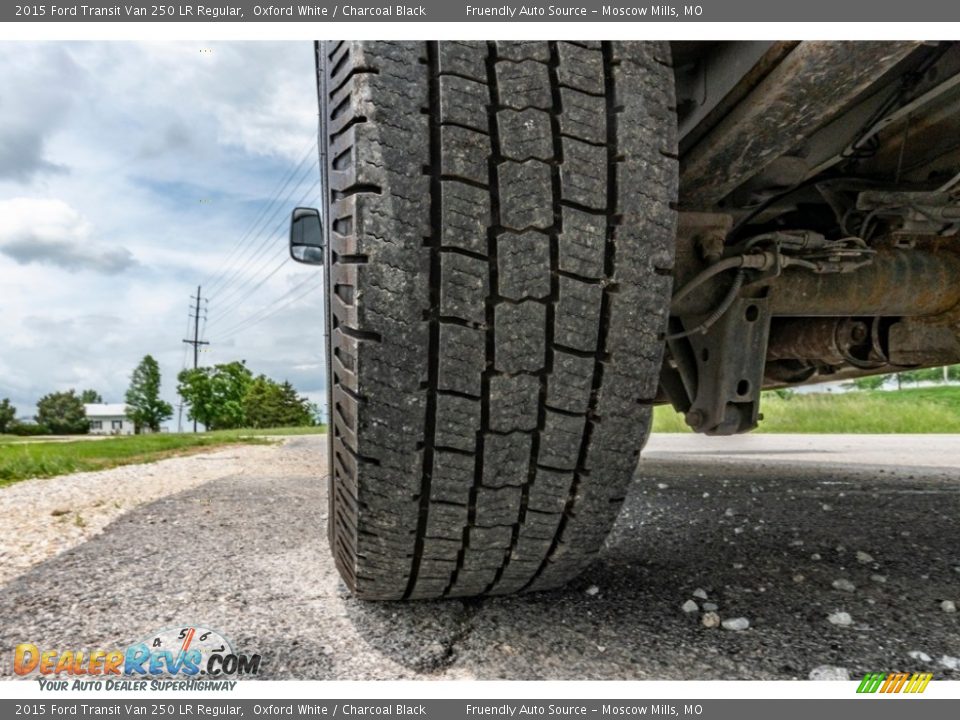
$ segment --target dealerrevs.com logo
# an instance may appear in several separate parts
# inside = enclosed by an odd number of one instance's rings
[[[231,690],[236,684],[236,678],[255,675],[259,672],[261,656],[236,652],[232,644],[220,632],[197,626],[161,630],[125,648],[84,650],[43,649],[31,643],[21,643],[14,649],[14,670],[17,675],[36,678],[44,690]]]

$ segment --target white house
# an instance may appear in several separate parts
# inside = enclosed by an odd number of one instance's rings
[[[84,408],[86,416],[90,422],[90,434],[97,435],[133,435],[135,431],[134,423],[126,416],[127,406],[121,403],[113,403],[111,404],[85,404]]]

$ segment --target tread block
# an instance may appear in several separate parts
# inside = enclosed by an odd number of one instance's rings
[[[528,507],[524,525],[521,531],[521,538],[542,541],[552,541],[561,520],[563,508],[567,499],[568,489],[564,489],[558,494],[552,496],[551,505],[560,508],[555,512],[549,513],[530,508],[528,493]]]
[[[484,450],[482,486],[496,488],[507,486],[520,486],[528,480],[532,438],[528,433],[517,432],[505,435],[487,434],[484,439]]]
[[[501,221],[504,226],[519,231],[529,228],[547,229],[553,225],[553,200],[551,172],[550,166],[538,160],[529,160],[521,163],[510,161],[500,164],[498,169],[501,210]]]
[[[507,109],[499,112],[497,116],[502,157],[522,161],[532,158],[547,161],[551,160],[555,157],[550,116],[546,111],[529,108],[521,111]]]
[[[561,183],[561,191],[563,199],[597,210],[605,210],[607,205],[607,157],[606,152],[584,142],[565,136],[561,139],[564,159],[560,167]]]
[[[468,508],[464,506],[435,503],[430,505],[425,532],[427,537],[437,537],[441,538],[455,536],[457,532],[466,527],[468,523]]]
[[[607,143],[607,133],[606,102],[605,98],[586,94],[575,89],[560,87],[560,93],[563,110],[559,117],[559,121],[561,133],[595,143]]]
[[[481,376],[485,367],[485,332],[481,329],[475,329],[455,324],[441,322],[439,333],[439,353],[438,388],[442,390],[451,390],[477,396],[481,395]]]
[[[546,63],[550,61],[550,51],[548,42],[536,41],[497,41],[497,52],[498,58],[508,59],[517,61],[526,60],[534,60]]]
[[[544,429],[541,435],[541,441],[538,462],[554,468],[567,469],[576,469],[580,448],[582,443],[586,420],[585,416],[571,416],[546,410]]]
[[[507,432],[518,430],[531,431],[537,428],[540,381],[538,377],[526,374],[513,376],[498,375],[490,378],[489,395],[489,423],[492,431]]]
[[[546,309],[544,305],[535,301],[524,301],[518,304],[499,303],[495,309],[495,368],[507,373],[536,372],[545,366],[545,339]]]
[[[431,500],[461,504],[466,507],[469,503],[469,495],[474,476],[476,460],[474,456],[440,450],[436,450],[433,456],[433,464],[430,494]]]
[[[565,271],[592,278],[604,278],[604,261],[605,257],[607,222],[605,217],[591,214],[575,208],[562,207],[562,231],[559,235],[559,269]]]
[[[459,396],[439,394],[437,398],[436,418],[435,445],[455,448],[471,452],[475,451],[477,431],[480,427],[480,402]]]
[[[599,48],[585,48],[571,43],[561,42],[556,44],[560,61],[558,68],[558,79],[561,84],[588,92],[600,94],[604,93],[604,68],[603,55]]]
[[[518,520],[522,497],[522,488],[518,487],[509,486],[496,488],[479,487],[476,494],[475,525],[479,527],[491,527],[509,524],[515,524]]]
[[[550,238],[546,235],[532,230],[520,234],[507,232],[501,235],[497,240],[498,294],[504,297],[515,300],[547,298],[551,292],[551,273]]]
[[[528,525],[532,522],[545,523],[556,514],[562,513],[567,501],[573,481],[573,472],[562,472],[541,467],[537,467],[535,478],[528,491]],[[536,511],[536,515],[531,516],[530,511]]]
[[[489,193],[485,190],[454,180],[442,180],[441,185],[441,245],[463,249],[482,254],[487,253],[487,228],[492,222]]]
[[[442,151],[441,156],[441,172],[445,175],[462,177],[484,185],[489,181],[488,160],[491,150],[489,136],[480,132],[457,126],[443,126],[440,130]]]
[[[438,63],[441,74],[448,73],[460,74],[482,81],[486,79],[486,59],[488,51],[486,42],[476,41],[449,41],[439,43]]]
[[[597,350],[597,345],[603,288],[598,284],[586,283],[562,275],[559,279],[559,296],[555,316],[554,341],[558,344],[582,351],[593,352]]]
[[[479,130],[485,133],[489,133],[487,108],[489,101],[489,90],[486,84],[458,76],[441,76],[439,80],[440,90],[440,123],[456,123]]]
[[[528,60],[518,62],[506,61],[496,63],[495,68],[498,85],[498,100],[502,106],[520,110],[530,107],[546,110],[552,109],[552,100],[548,67],[540,62]]]
[[[470,539],[472,547],[467,550],[465,557],[469,554],[473,559],[472,564],[465,559],[464,566],[471,565],[475,567],[486,566],[487,562],[493,561],[493,568],[498,569],[502,563],[503,552],[509,546],[512,535],[512,528],[508,525],[493,527],[474,527],[470,529]],[[484,548],[482,550],[473,548]]]
[[[488,265],[485,261],[455,253],[441,253],[440,314],[480,324],[485,320],[485,304],[488,293]]]
[[[553,371],[547,380],[547,405],[571,412],[585,413],[589,406],[596,361],[592,358],[573,355],[556,349],[553,355]]]

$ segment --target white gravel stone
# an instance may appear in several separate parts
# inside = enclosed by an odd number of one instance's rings
[[[921,662],[928,663],[932,661],[932,659],[927,653],[920,651],[912,651],[908,653],[910,658],[921,661]]]
[[[943,655],[940,660],[940,664],[945,667],[952,670],[960,670],[960,658],[949,656]]]
[[[879,584],[883,584],[887,582],[887,576],[879,574],[874,574],[870,576],[870,580],[874,582]]]
[[[742,631],[748,629],[750,624],[747,618],[739,617],[730,619],[723,620],[721,624],[724,629],[732,631]]]
[[[693,591],[692,596],[704,600],[708,599],[708,594],[703,588],[698,588]]]
[[[818,561],[822,559],[822,557],[820,553],[813,553],[811,556],[811,560],[816,561]]]
[[[857,561],[863,564],[868,564],[874,562],[874,558],[870,554],[863,551],[857,551],[856,556]]]
[[[702,618],[702,624],[707,628],[715,628],[719,626],[721,621],[720,616],[715,612],[706,612]]]
[[[599,588],[595,585],[591,585],[585,590],[585,594],[589,596],[596,596],[600,592]]]
[[[850,681],[850,674],[847,668],[835,666],[823,665],[812,669],[809,674],[809,679],[816,681]]]
[[[662,483],[662,482],[657,484],[658,489],[659,489],[663,490],[668,489],[669,485],[666,483]]]
[[[842,611],[831,613],[827,618],[831,624],[839,626],[848,626],[852,624],[853,620],[849,613]]]
[[[705,611],[712,612],[718,610],[718,604],[711,602],[704,602],[702,605],[702,609]]]
[[[694,613],[699,611],[699,606],[695,601],[691,600],[687,600],[681,607],[682,611],[686,613]]]
[[[957,608],[955,602],[951,600],[945,600],[940,603],[941,610],[947,613],[953,613],[957,612]]]
[[[846,579],[838,579],[833,581],[832,585],[835,589],[846,592],[855,592],[856,588],[855,584],[850,581]]]

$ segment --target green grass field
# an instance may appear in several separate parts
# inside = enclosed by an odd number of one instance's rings
[[[836,394],[805,394],[782,398],[773,393],[765,393],[761,405],[761,412],[764,418],[756,432],[777,433],[960,433],[960,387],[905,388],[899,391],[865,391]],[[681,416],[668,406],[655,408],[653,432],[685,432],[689,431]]]
[[[290,428],[263,430],[233,430],[204,433],[160,434],[110,438],[101,440],[87,440],[55,441],[6,435],[0,436],[0,487],[23,479],[105,469],[127,464],[150,462],[207,449],[238,444],[268,444],[272,436],[312,434],[326,432],[324,427],[309,428]]]

